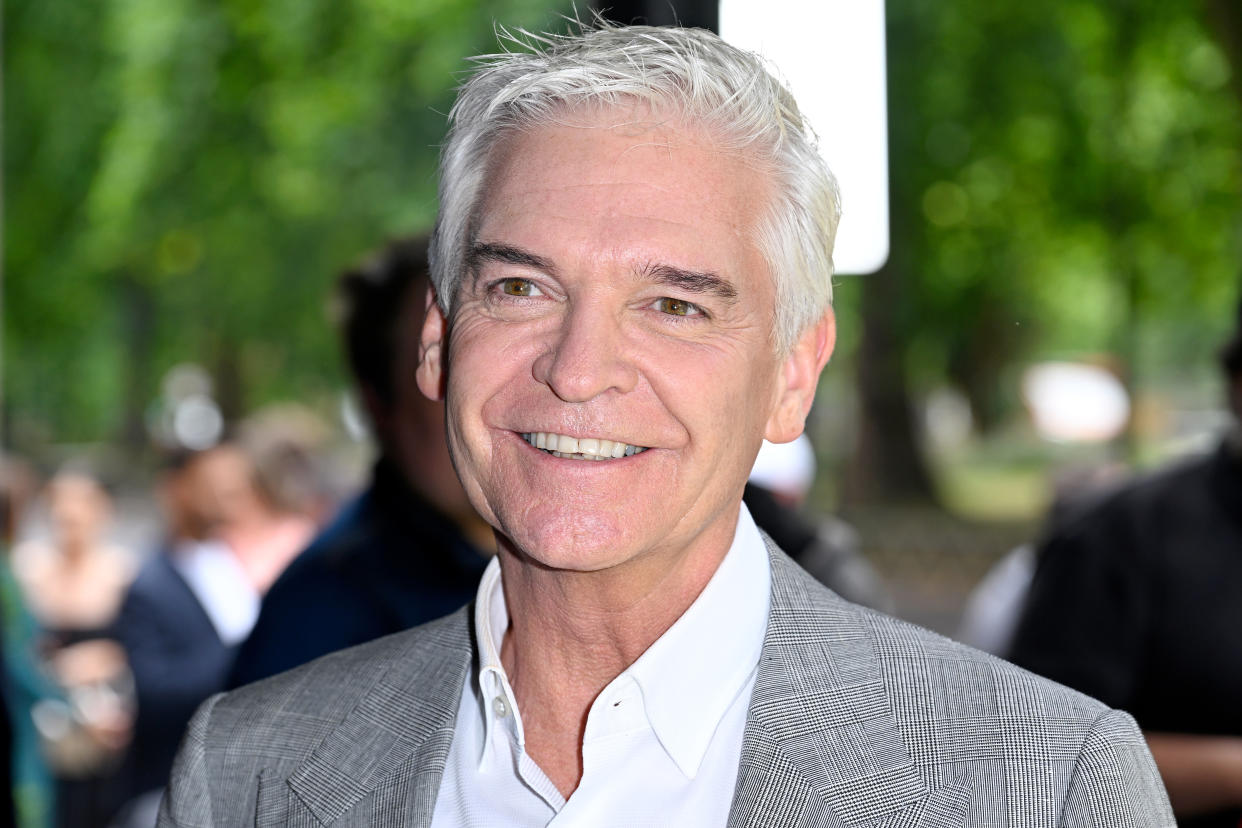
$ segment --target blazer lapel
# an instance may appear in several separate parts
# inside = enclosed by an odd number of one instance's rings
[[[748,825],[800,825],[853,826],[891,824],[907,826],[960,825],[964,820],[969,791],[951,785],[931,790],[915,766],[890,707],[874,641],[861,610],[825,590],[767,539],[772,567],[771,609],[754,692],[751,700],[730,823],[732,828]]]
[[[262,787],[259,806],[281,824],[329,824],[357,808],[348,823],[374,825],[429,825],[451,742],[462,690],[472,658],[468,607],[422,629],[422,635],[412,641],[409,656],[394,663],[288,779],[284,795],[275,784],[265,798]]]

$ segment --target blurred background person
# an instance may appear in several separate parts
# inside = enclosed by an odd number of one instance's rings
[[[1234,423],[1214,451],[1176,464],[1104,497],[1057,524],[1036,552],[1036,571],[1010,654],[1012,661],[1131,713],[1144,729],[1182,826],[1236,828],[1242,818],[1242,574],[1242,360],[1242,309],[1239,305],[1236,333],[1221,354]]]
[[[828,514],[808,514],[803,509],[816,475],[816,461],[810,440],[803,434],[793,442],[780,444],[763,441],[744,491],[744,500],[758,526],[796,561],[822,583],[846,599],[877,609],[891,610],[892,603],[881,577],[862,552],[860,538],[856,530],[846,522]]]
[[[253,467],[239,447],[226,442],[205,450],[176,452],[169,460],[158,487],[166,523],[166,540],[142,567],[126,594],[114,631],[127,656],[135,685],[136,713],[133,738],[120,782],[130,812],[126,824],[153,824],[159,791],[165,785],[181,735],[196,706],[224,687],[238,645],[247,636],[258,614],[260,595],[246,566],[224,538],[230,534],[244,539],[254,517]]]
[[[3,698],[4,732],[0,747],[4,752],[4,771],[0,778],[6,786],[5,797],[0,803],[0,825],[7,817],[28,828],[44,828],[51,825],[54,813],[52,778],[40,752],[39,735],[34,723],[33,710],[40,698],[59,696],[59,691],[45,678],[37,659],[38,632],[37,625],[27,609],[10,563],[16,527],[28,501],[36,488],[35,476],[26,463],[6,453],[0,453],[0,654],[3,658],[3,673],[0,677],[0,694]]]
[[[369,485],[293,563],[265,596],[259,620],[240,652],[230,682],[234,686],[257,680],[303,663],[328,652],[392,633],[447,614],[472,598],[493,542],[491,530],[473,511],[453,471],[445,440],[443,405],[420,394],[414,380],[418,341],[429,289],[425,238],[394,241],[368,262],[341,275],[337,290],[344,350],[378,450]]]
[[[295,435],[305,430],[303,420],[294,406],[264,412],[262,417],[249,418],[239,431],[238,445],[244,453],[237,456],[247,466],[246,484],[229,493],[228,500],[222,504],[218,534],[240,561],[254,590],[261,595],[267,592],[277,578],[314,535],[316,528],[314,517],[319,508],[318,474],[306,449]]]
[[[994,564],[967,597],[958,628],[953,637],[971,646],[1007,659],[1036,569],[1037,542],[1024,542],[1013,549]],[[1104,464],[1070,469],[1058,475],[1054,487],[1055,495],[1041,531],[1042,537],[1054,533],[1061,524],[1073,518],[1118,486],[1128,474],[1124,467],[1114,464]]]
[[[39,701],[33,710],[47,760],[56,776],[56,824],[67,826],[99,824],[116,805],[112,773],[131,735],[133,690],[124,650],[111,638],[111,628],[133,574],[133,556],[105,539],[113,508],[109,497],[98,481],[81,471],[64,470],[54,476],[44,491],[50,523],[49,538],[21,543],[15,551],[15,570],[26,603],[40,627],[38,652],[46,674],[59,691]]]
[[[15,570],[29,607],[49,638],[49,649],[60,649],[82,640],[101,638],[114,619],[134,572],[134,559],[131,553],[109,542],[106,535],[112,508],[109,496],[95,479],[82,472],[62,471],[55,476],[45,489],[51,528],[49,539],[23,542],[15,551]]]
[[[842,270],[835,287],[841,339],[810,424],[821,473],[804,509],[846,520],[884,579],[900,616],[948,633],[956,630],[967,593],[1001,556],[1040,533],[1059,467],[1113,463],[1134,467],[1162,461],[1219,428],[1214,373],[1201,357],[1226,337],[1242,241],[1242,9],[1235,0],[1111,4],[1058,0],[1034,7],[975,0],[936,4],[899,0],[877,5],[806,3],[777,15],[762,0],[623,2],[582,3],[624,18],[640,6],[647,19],[738,31],[737,10],[749,5],[783,30],[831,47],[818,15],[839,10],[879,21],[885,39],[874,64],[883,71],[889,185],[842,194],[847,208],[874,193],[889,195],[890,254],[876,272]],[[339,416],[346,385],[368,386],[322,318],[333,275],[325,264],[353,260],[383,232],[417,232],[430,226],[443,118],[462,57],[494,47],[493,19],[530,31],[552,28],[571,5],[563,0],[494,0],[481,15],[477,3],[447,0],[430,16],[418,4],[341,6],[326,39],[320,26],[290,26],[285,6],[260,2],[241,17],[213,3],[147,12],[128,3],[65,4],[12,0],[5,5],[4,355],[0,443],[45,470],[82,456],[116,485],[116,536],[140,553],[156,547],[150,444],[161,426],[211,414],[211,429],[240,435],[257,408],[291,398],[323,418],[332,434],[311,456],[339,490],[405,487],[378,483],[397,458],[371,469],[349,417]],[[1052,433],[1031,416],[1023,378],[1048,361],[1106,368],[1130,407],[1119,428]],[[405,623],[378,597],[358,609],[358,617]],[[1094,404],[1072,388],[1061,395],[1071,413],[1086,419]],[[309,627],[303,639],[333,641],[336,630]],[[206,382],[170,381],[186,365]],[[293,627],[283,638],[292,653],[302,645]],[[315,522],[336,512],[320,497]],[[865,70],[868,54],[849,50],[850,60]],[[332,568],[315,581],[329,591]]]

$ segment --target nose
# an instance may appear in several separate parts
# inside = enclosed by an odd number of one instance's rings
[[[586,402],[609,391],[624,393],[633,390],[637,382],[637,371],[625,352],[621,322],[604,308],[587,305],[571,305],[566,311],[549,347],[534,362],[535,379],[545,384],[563,401],[574,403]]]

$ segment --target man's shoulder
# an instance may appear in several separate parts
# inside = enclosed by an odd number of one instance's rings
[[[1101,702],[1001,659],[911,623],[847,601],[806,576],[800,576],[789,597],[803,604],[790,615],[801,628],[802,647],[812,657],[797,660],[807,679],[830,672],[824,679],[838,682],[846,660],[859,681],[879,681],[896,720],[904,726],[921,726],[931,719],[1003,722],[1015,728],[1026,728],[1036,717],[1058,722],[1054,736],[1063,735],[1081,742],[1092,725],[1110,710]],[[790,631],[781,636],[787,641],[796,641],[800,635]]]
[[[386,796],[399,798],[406,786],[385,787],[388,780],[401,778],[407,765],[429,769],[446,749],[472,657],[468,611],[463,610],[425,625],[330,654],[289,671],[207,699],[187,728],[165,799],[161,824],[243,824],[263,814],[275,822],[329,824],[365,796],[386,790]]]
[[[894,696],[916,696],[935,701],[941,710],[953,710],[966,717],[975,713],[1024,722],[1032,716],[1055,718],[1061,725],[1076,721],[1085,728],[1107,713],[1109,708],[1098,700],[1038,675],[1004,660],[913,624],[864,609],[875,642],[878,659]]]
[[[957,814],[949,824],[1098,824],[1077,819],[1103,810],[1142,817],[1105,821],[1111,825],[1172,825],[1149,753],[1132,718],[1086,696],[935,633],[841,599],[773,549],[772,605],[748,723],[752,737],[740,768],[739,789],[763,788],[774,765],[787,764],[838,813],[860,823],[869,820],[906,824],[931,809]],[[743,807],[759,809],[771,803],[751,796]],[[1112,787],[1096,784],[1099,777],[1118,782]],[[1057,815],[1075,813],[1068,822]]]
[[[126,612],[146,608],[168,608],[179,610],[185,606],[187,598],[194,599],[193,594],[184,578],[170,560],[167,549],[159,549],[150,555],[139,567],[135,576],[127,588],[122,604],[122,617]]]
[[[1212,469],[1217,460],[1216,453],[1203,453],[1183,457],[1169,464],[1084,497],[1080,507],[1068,509],[1068,515],[1052,528],[1051,537],[1069,539],[1090,538],[1102,532],[1108,538],[1123,533],[1140,541],[1151,532],[1152,527],[1164,524],[1177,524],[1201,515],[1213,500],[1207,494],[1210,489]],[[1101,544],[1120,552],[1132,544]]]
[[[271,741],[292,742],[317,740],[372,694],[394,692],[415,701],[434,700],[446,694],[459,695],[461,681],[472,659],[468,609],[463,610],[420,626],[320,657],[306,664],[221,695],[211,703],[208,740],[233,744],[251,738],[259,749],[272,749]],[[305,722],[304,728],[281,729],[281,722]],[[275,726],[256,733],[252,729],[261,722]],[[288,744],[296,752],[296,744]]]
[[[343,505],[330,522],[313,538],[286,571],[299,567],[313,566],[325,570],[338,570],[360,552],[369,549],[375,542],[374,498],[369,488]]]
[[[168,550],[161,548],[151,553],[140,565],[128,590],[140,592],[164,588],[168,583],[183,580],[169,558]]]

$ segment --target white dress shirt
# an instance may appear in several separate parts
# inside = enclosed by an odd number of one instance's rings
[[[260,608],[260,597],[233,551],[220,540],[208,540],[199,542],[184,541],[176,545],[171,556],[172,562],[204,609],[225,646],[237,645],[246,639],[257,620]]]
[[[509,623],[498,560],[491,561],[481,581],[475,607],[475,629],[478,666],[463,688],[452,742],[436,804],[432,826],[724,826],[732,801],[749,702],[755,680],[769,607],[770,569],[765,544],[744,504],[730,549],[706,587],[683,615],[633,664],[603,689],[589,710],[583,741],[583,775],[567,801],[524,749],[525,740],[520,712],[500,658],[500,646]]]

